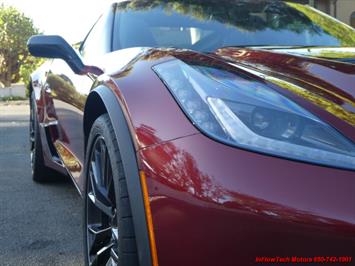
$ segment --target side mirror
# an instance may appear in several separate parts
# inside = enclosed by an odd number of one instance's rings
[[[103,71],[97,67],[87,66],[83,63],[81,59],[77,53],[61,36],[53,35],[34,35],[28,40],[27,45],[30,54],[36,57],[55,58],[59,58],[64,60],[76,74],[85,74],[89,72],[99,75],[103,73]]]

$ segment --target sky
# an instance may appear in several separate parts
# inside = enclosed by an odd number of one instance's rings
[[[65,38],[68,42],[73,44],[77,42],[82,41],[92,26],[96,21],[100,15],[112,1],[108,0],[30,0],[0,0],[0,4],[3,3],[7,6],[11,5],[15,7],[33,20],[34,24],[39,30],[45,34],[53,34],[60,35]]]

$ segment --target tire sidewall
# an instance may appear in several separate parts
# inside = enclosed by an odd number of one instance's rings
[[[42,176],[46,170],[44,165],[44,161],[41,142],[40,131],[37,114],[36,110],[37,110],[34,96],[34,92],[32,92],[31,95],[31,110],[33,113],[33,121],[34,139],[34,143],[33,143],[35,151],[34,150],[33,157],[34,155],[33,163],[33,165],[31,161],[31,167],[32,179],[36,181],[42,181]]]
[[[119,179],[117,166],[115,162],[112,158],[118,155],[114,151],[114,144],[110,135],[109,134],[109,128],[104,118],[104,116],[100,116],[94,123],[92,127],[89,135],[85,157],[85,188],[83,197],[84,203],[83,223],[84,239],[84,249],[85,265],[89,265],[88,249],[87,236],[87,218],[88,196],[87,198],[88,190],[88,176],[89,172],[88,172],[90,160],[91,160],[92,150],[95,142],[98,137],[102,136],[106,145],[110,162],[111,163],[113,178],[114,188],[116,195],[116,206],[120,206],[118,201],[119,197],[117,193],[119,193],[118,185],[117,183]]]

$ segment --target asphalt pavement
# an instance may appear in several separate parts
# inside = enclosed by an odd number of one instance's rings
[[[29,155],[28,127],[29,107],[26,102],[18,102],[10,104],[0,103],[0,265],[78,265],[83,265],[82,236],[82,202],[71,180],[63,178],[44,184],[34,183],[31,178]]]

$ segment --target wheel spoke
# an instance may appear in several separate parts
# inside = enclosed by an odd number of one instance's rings
[[[107,187],[108,175],[107,177],[108,165],[108,159],[107,150],[105,145],[102,140],[100,144],[100,169],[102,181],[102,185]]]
[[[30,121],[30,140],[33,141],[34,141],[34,122],[32,118]]]
[[[113,247],[114,243],[111,242],[104,246],[99,250],[98,251],[94,256],[94,258],[91,264],[92,265],[107,265],[105,264],[109,261],[111,254],[111,248]]]
[[[88,195],[93,204],[100,210],[111,218],[114,216],[114,208],[112,207],[112,203],[109,197],[109,192],[108,188],[105,188],[106,182],[102,179],[105,177],[105,173],[109,167],[107,166],[108,162],[108,158],[106,146],[102,140],[98,140],[94,148],[94,152],[90,167],[89,176],[90,178],[92,191]]]
[[[111,258],[110,259],[112,260],[112,264],[110,265],[117,265],[118,263],[119,258],[117,253],[114,247],[112,247],[110,253]]]
[[[33,149],[35,140],[35,126],[34,122],[35,124],[34,117],[34,111],[32,106],[32,102],[31,104],[30,117],[30,130],[29,128],[30,134],[30,140],[31,150]]]
[[[115,214],[115,209],[108,203],[108,199],[99,192],[95,191],[97,192],[90,192],[88,195],[89,198],[92,203],[102,212],[111,218],[113,218]]]
[[[112,258],[111,256],[105,266],[117,266],[117,264]]]
[[[112,235],[113,239],[118,240],[118,228],[116,227],[112,227]]]
[[[108,163],[107,178],[107,186],[108,195],[109,199],[113,202],[115,202],[116,199],[115,198],[114,184],[112,174],[112,170],[111,165],[112,164]]]
[[[99,166],[97,164],[99,163],[96,161],[92,161],[90,167],[91,165],[91,173],[92,173],[95,180],[94,180],[96,184],[99,184],[101,179],[101,174]]]
[[[113,229],[109,226],[104,228],[101,227],[103,226],[93,225],[89,225],[88,228],[88,232],[90,235],[91,243],[90,250],[90,254],[95,254],[101,249],[102,245],[104,245],[108,243],[111,239],[112,234],[111,229]]]

